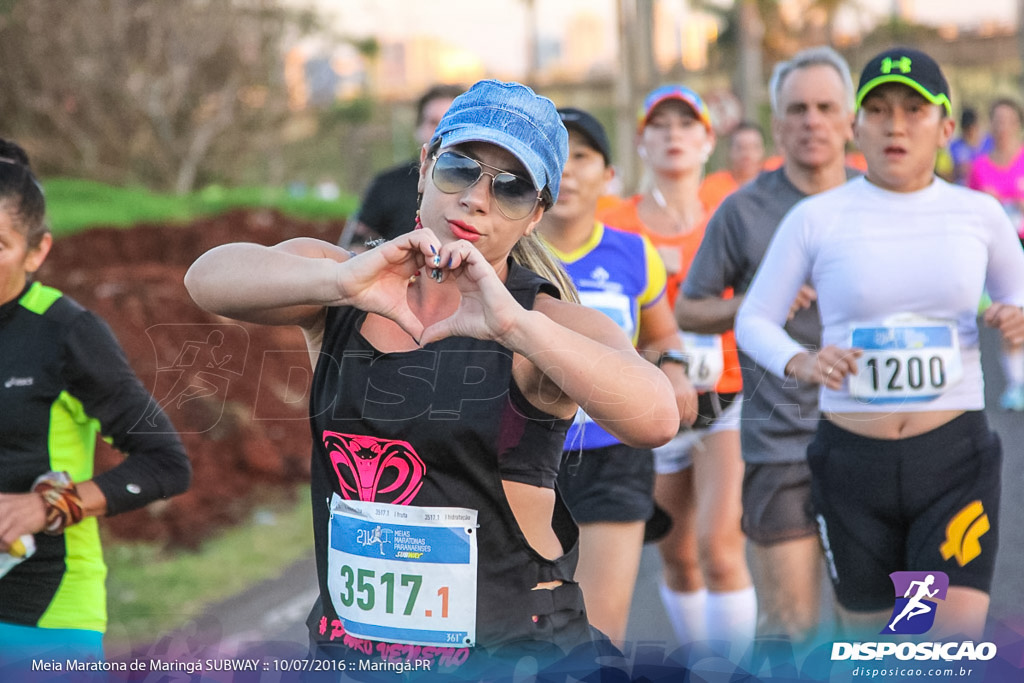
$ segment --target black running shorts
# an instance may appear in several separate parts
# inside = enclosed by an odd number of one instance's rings
[[[578,523],[644,521],[651,517],[653,509],[654,464],[652,450],[638,449],[620,444],[605,447],[564,453],[557,483],[565,503]]]
[[[983,412],[968,412],[928,433],[904,439],[883,440],[857,436],[823,419],[807,453],[812,476],[812,503],[817,516],[829,571],[838,601],[850,611],[874,611],[892,608],[895,592],[888,575],[895,571],[945,571],[951,586],[967,586],[989,593],[996,558],[1001,478],[1001,446],[998,436],[990,430]]]

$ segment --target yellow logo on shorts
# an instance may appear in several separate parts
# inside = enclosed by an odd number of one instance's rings
[[[970,503],[962,509],[951,519],[946,529],[946,539],[939,548],[944,561],[954,557],[960,566],[964,566],[981,554],[980,537],[990,530],[989,520],[979,499]]]

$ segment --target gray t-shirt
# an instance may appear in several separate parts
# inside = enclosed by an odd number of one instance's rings
[[[739,295],[746,292],[780,222],[790,208],[806,196],[787,179],[783,168],[762,173],[758,177],[726,198],[709,221],[704,237],[682,287],[683,296],[694,299],[719,296],[730,287]],[[801,461],[819,420],[817,385],[800,385],[795,379],[780,379],[755,363],[739,348],[743,388],[743,398],[740,428],[742,453],[745,461],[752,463],[783,463]],[[817,305],[796,313],[785,329],[792,337],[809,349],[816,350],[820,342],[821,326]],[[855,176],[857,172],[847,168],[847,177]]]

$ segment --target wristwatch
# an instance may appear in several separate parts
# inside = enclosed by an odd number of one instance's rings
[[[678,349],[671,349],[661,353],[656,364],[660,369],[665,363],[676,363],[682,365],[684,372],[688,374],[690,362],[690,355]]]

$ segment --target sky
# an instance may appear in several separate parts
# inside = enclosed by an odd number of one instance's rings
[[[347,0],[338,3],[321,0],[320,4],[337,18],[339,28],[346,34],[360,37],[374,35],[381,39],[395,38],[418,34],[437,36],[480,56],[489,70],[497,72],[521,72],[525,70],[526,3],[520,0]],[[864,10],[865,18],[885,16],[897,3],[906,4],[919,22],[937,25],[955,23],[967,28],[976,27],[991,21],[1011,23],[1016,20],[1016,0],[855,0]],[[608,18],[609,34],[607,38],[611,41],[617,2],[613,0],[534,0],[540,37],[558,38],[573,15],[588,12]],[[683,4],[687,0],[658,0]]]

